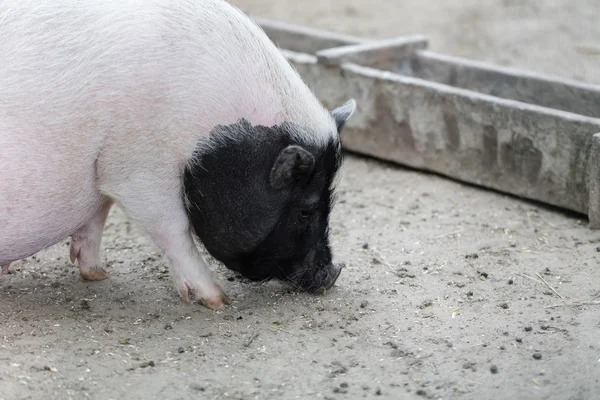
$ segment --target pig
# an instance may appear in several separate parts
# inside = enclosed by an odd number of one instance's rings
[[[253,281],[279,280],[314,294],[333,287],[342,267],[333,263],[329,235],[329,221],[343,160],[340,132],[357,108],[353,98],[333,109],[326,109],[281,52],[257,24],[237,8],[221,0],[5,0],[0,3],[0,245],[0,265],[6,274],[10,264],[70,237],[70,260],[77,263],[83,280],[107,279],[100,251],[102,232],[111,207],[116,204],[148,235],[167,260],[174,285],[182,299],[216,309],[231,303],[195,245],[195,235],[210,254],[230,269]]]

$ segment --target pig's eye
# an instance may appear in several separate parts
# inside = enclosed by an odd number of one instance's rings
[[[312,217],[312,212],[308,210],[299,210],[297,216],[298,214],[298,220],[301,224],[305,224],[309,223]]]

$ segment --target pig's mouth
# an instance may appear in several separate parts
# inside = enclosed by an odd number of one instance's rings
[[[330,264],[324,267],[315,269],[313,268],[304,270],[303,272],[286,278],[284,280],[293,286],[304,291],[316,294],[319,294],[333,287],[340,275],[342,270],[346,266],[343,264]]]
[[[238,272],[245,278],[251,281],[267,281],[273,279],[277,279],[283,281],[297,289],[307,292],[316,294],[320,294],[332,288],[336,282],[345,266],[343,263],[337,264],[330,263],[322,267],[309,266],[303,265],[299,267],[293,273],[282,273],[286,269],[278,268],[280,274],[273,274],[266,272],[270,270],[273,271],[274,267],[260,270],[245,268],[243,263],[229,259],[224,263],[228,269]]]

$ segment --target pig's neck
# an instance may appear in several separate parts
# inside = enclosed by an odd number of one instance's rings
[[[208,129],[220,124],[230,124],[235,123],[244,118],[253,125],[275,126],[285,122],[292,122],[311,131],[316,135],[326,136],[335,131],[332,120],[328,112],[319,102],[297,73],[289,65],[282,55],[278,54],[273,57],[260,59],[256,61],[254,70],[247,69],[241,73],[235,68],[215,71],[215,78],[206,81],[210,86],[208,92],[213,94],[214,101],[209,101],[207,110],[203,113],[203,120],[208,122]]]

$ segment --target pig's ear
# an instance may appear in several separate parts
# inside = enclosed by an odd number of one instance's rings
[[[304,176],[308,176],[313,170],[315,166],[315,161],[314,156],[302,147],[294,145],[290,145],[281,151],[276,160],[271,170],[270,177],[270,183],[275,189],[280,190],[290,186],[295,179]]]
[[[338,133],[340,133],[342,129],[354,112],[356,108],[356,101],[353,99],[351,99],[342,105],[330,111],[330,113],[334,119],[337,126]]]

